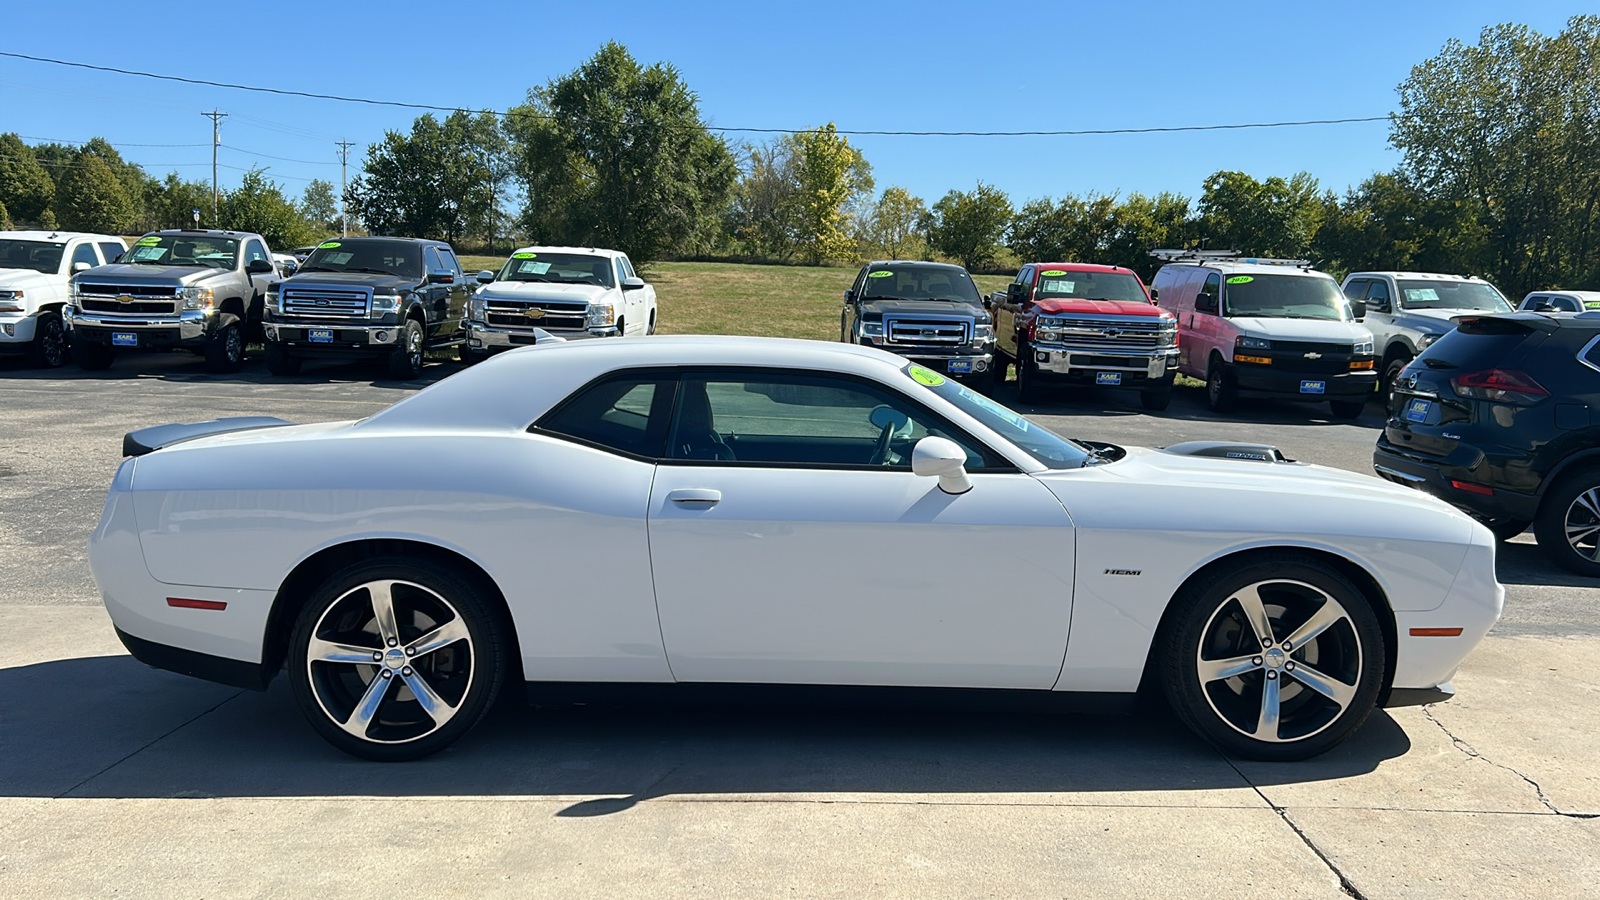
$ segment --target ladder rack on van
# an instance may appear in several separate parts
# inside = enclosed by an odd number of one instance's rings
[[[1168,262],[1182,263],[1229,262],[1256,265],[1271,265],[1302,268],[1310,268],[1314,265],[1312,261],[1301,259],[1287,259],[1244,257],[1237,251],[1226,250],[1193,250],[1157,249],[1149,251],[1149,256]]]

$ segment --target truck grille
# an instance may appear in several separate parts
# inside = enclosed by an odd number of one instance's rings
[[[498,327],[521,328],[540,328],[551,331],[572,330],[585,330],[587,323],[588,304],[584,302],[560,301],[510,301],[490,298],[486,303],[487,324]],[[528,310],[540,310],[544,314],[534,317],[528,316]]]
[[[311,286],[289,286],[285,284],[280,290],[280,299],[283,315],[288,316],[323,319],[354,319],[367,317],[370,291],[363,289],[351,289]]]
[[[87,312],[136,315],[171,315],[177,313],[177,305],[175,301],[147,301],[137,300],[125,303],[117,300],[84,298],[80,296],[80,308]]]
[[[139,298],[174,298],[180,289],[175,285],[148,285],[128,284],[124,285],[80,282],[77,287],[80,295],[104,296],[113,298],[124,295]]]
[[[971,319],[940,319],[924,317],[892,318],[886,317],[884,327],[887,342],[896,345],[918,345],[959,346],[971,343],[972,323]]]
[[[1348,372],[1353,348],[1351,344],[1273,341],[1273,349],[1262,354],[1273,360],[1273,367],[1309,374],[1336,374]]]
[[[1041,317],[1037,324],[1037,339],[1040,344],[1063,344],[1075,350],[1102,351],[1113,354],[1127,353],[1140,354],[1171,346],[1175,327],[1172,321],[1151,317]]]

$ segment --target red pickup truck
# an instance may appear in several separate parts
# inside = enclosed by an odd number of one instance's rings
[[[1035,403],[1050,385],[1096,385],[1139,389],[1144,409],[1163,410],[1169,403],[1178,354],[1177,324],[1172,314],[1154,304],[1144,284],[1132,270],[1120,267],[1077,263],[1034,263],[1025,265],[1005,291],[991,294],[987,302],[993,313],[997,345],[992,369],[996,382],[1004,380],[1010,362],[1016,362],[1019,396],[1023,403]]]

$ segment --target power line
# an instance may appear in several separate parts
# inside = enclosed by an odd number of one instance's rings
[[[250,150],[229,145],[220,145],[225,149],[233,150],[233,151],[280,161],[308,164],[321,165],[332,165],[336,163],[330,161],[318,161],[286,158],[264,153],[258,151]]]
[[[165,148],[193,148],[209,146],[205,144],[152,144],[115,142],[116,147]],[[84,145],[88,141],[77,141],[65,139],[26,135],[18,135],[18,137],[28,140],[79,146]]]
[[[837,129],[837,134],[853,136],[958,137],[1031,137],[1171,133],[1349,124],[1388,121],[1391,116],[1374,116],[1205,125],[1041,131],[916,131]],[[437,112],[464,112],[510,117],[512,113],[493,110],[467,110],[463,108],[317,93],[188,78],[57,59],[0,50],[0,56],[97,71],[196,85],[260,93]],[[708,126],[708,130],[725,133],[786,134],[804,133],[813,129]],[[555,116],[519,112],[515,115],[555,120]]]

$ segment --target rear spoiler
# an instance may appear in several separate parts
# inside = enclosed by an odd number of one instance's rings
[[[140,456],[177,443],[217,434],[274,427],[287,426],[294,423],[273,417],[257,416],[223,418],[205,422],[169,424],[149,427],[126,433],[123,439],[123,456],[128,457]]]

